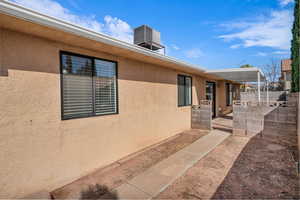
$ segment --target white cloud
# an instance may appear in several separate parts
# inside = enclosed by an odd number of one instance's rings
[[[255,55],[259,56],[263,56],[263,57],[268,55],[268,54],[263,52],[259,52]]]
[[[282,55],[287,55],[291,53],[288,51],[275,51],[271,53],[273,54]]]
[[[278,0],[280,5],[283,7],[295,1],[293,0]]]
[[[185,51],[185,56],[188,58],[198,58],[202,56],[203,56],[203,52],[199,49],[197,48],[193,48],[195,49],[192,49]]]
[[[275,51],[271,52],[267,52],[269,53],[265,52],[259,52],[253,56],[264,56],[262,57],[269,56],[273,56],[277,57],[280,56],[285,55],[285,56],[290,54],[290,51]]]
[[[108,34],[114,37],[122,40],[127,41],[132,43],[133,41],[133,32],[129,24],[115,17],[112,17],[108,15],[104,17],[105,24],[104,25],[104,31]]]
[[[57,2],[53,0],[9,0],[23,6],[37,11],[47,15],[67,21],[74,24],[79,25],[97,32],[100,32],[109,35],[118,39],[126,41],[132,43],[133,41],[133,33],[132,29],[129,24],[122,20],[115,17],[112,17],[108,15],[104,17],[104,21],[103,23],[96,20],[94,16],[82,16],[73,14],[72,12]]]
[[[98,32],[102,31],[102,27],[103,25],[97,21],[92,17],[78,16],[73,14],[67,9],[62,6],[58,3],[54,1],[50,0],[12,0],[12,2],[14,2],[28,8],[35,10],[44,14],[64,20],[75,24],[80,25]]]
[[[231,45],[230,48],[232,49],[236,49],[240,47],[241,46],[243,45],[239,44],[234,44],[236,45]]]
[[[265,52],[259,52],[256,54],[254,55],[257,56],[263,56],[263,57],[267,56],[271,55],[269,56],[276,55],[274,56],[285,55],[289,55],[290,53],[290,51],[275,51],[267,53]]]
[[[177,45],[173,44],[170,46],[175,50],[180,50],[180,49]]]
[[[236,33],[226,34],[218,36],[226,41],[238,40],[242,42],[241,46],[248,47],[258,46],[265,47],[270,47],[283,50],[286,50],[290,48],[290,41],[292,37],[291,31],[293,20],[293,16],[291,10],[284,10],[280,11],[272,11],[269,16],[261,17],[254,20],[250,21],[243,22],[222,24],[221,26],[226,26],[227,29],[230,28],[237,31]],[[232,45],[232,47],[238,47],[233,45]]]

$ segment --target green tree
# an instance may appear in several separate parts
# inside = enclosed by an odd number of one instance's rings
[[[255,67],[249,64],[245,64],[245,65],[240,66],[240,68],[252,68]]]
[[[293,36],[291,48],[291,52],[292,68],[292,84],[291,82],[292,89],[291,87],[292,92],[299,92],[299,61],[300,57],[299,56],[300,40],[300,36],[299,25],[300,27],[299,20],[300,15],[299,13],[300,11],[299,6],[299,0],[295,0],[294,17],[294,22],[292,32]]]

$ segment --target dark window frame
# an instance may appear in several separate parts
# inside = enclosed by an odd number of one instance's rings
[[[70,52],[66,51],[59,51],[60,63],[60,84],[61,104],[61,120],[67,120],[85,118],[96,117],[108,115],[115,115],[119,114],[119,102],[118,83],[118,62],[113,60],[105,59],[97,57],[90,56],[77,53]],[[68,117],[64,117],[64,113],[63,94],[63,61],[62,63],[63,59],[62,60],[63,55],[77,56],[80,57],[90,59],[92,60],[92,77],[94,77],[95,61],[95,59],[115,63],[116,81],[116,86],[115,84],[116,90],[116,112],[112,113],[96,114],[95,111],[95,99],[94,95],[96,94],[93,94],[93,113],[89,116],[80,116]],[[94,92],[94,84],[92,84],[93,90]]]
[[[193,92],[192,94],[193,83],[192,76],[180,74],[178,74],[177,77],[177,93],[178,97],[177,101],[178,103],[178,107],[182,107],[191,106],[193,101]],[[183,105],[181,105],[179,104],[180,100],[179,99],[180,97],[179,93],[180,95],[179,88],[180,90],[179,83],[179,77],[185,78],[184,79],[184,97],[183,101],[184,101]],[[186,98],[187,93],[186,88],[186,78],[190,78],[191,82],[190,95],[191,93],[190,103],[188,104],[187,105]]]

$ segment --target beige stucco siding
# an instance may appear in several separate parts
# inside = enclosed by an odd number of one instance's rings
[[[91,51],[74,47],[24,34],[5,30],[1,31],[4,40],[0,50],[1,60],[4,71],[8,72],[8,76],[0,76],[0,103],[1,107],[0,122],[0,198],[21,197],[42,190],[50,190],[68,183],[96,169],[162,140],[182,131],[190,128],[190,107],[177,107],[177,74],[185,74],[180,72],[154,65],[140,62],[104,53]],[[83,54],[118,61],[118,69],[119,114],[62,121],[61,116],[59,60],[59,50]],[[199,77],[193,76],[193,104],[198,104],[199,97],[203,97],[205,91]],[[196,88],[197,83],[202,87]]]

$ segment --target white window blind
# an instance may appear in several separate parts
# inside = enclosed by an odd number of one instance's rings
[[[115,62],[98,59],[65,53],[62,53],[61,57],[62,69],[62,119],[68,119],[107,114],[112,114],[117,113],[117,91],[116,64]]]
[[[95,61],[95,73],[94,77],[95,93],[95,113],[98,114],[104,114],[115,113],[116,111],[116,64],[111,62],[99,60],[97,58]]]

